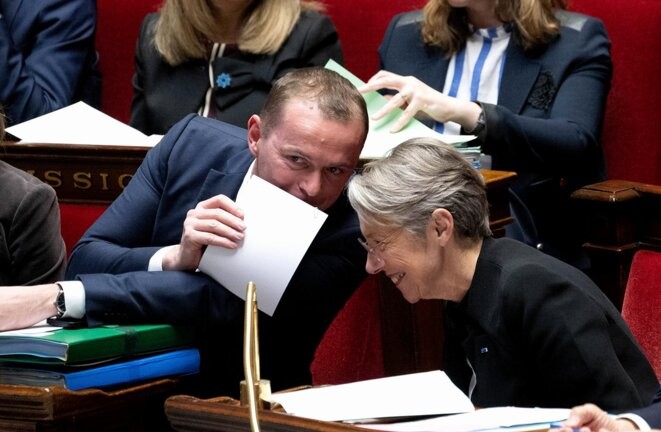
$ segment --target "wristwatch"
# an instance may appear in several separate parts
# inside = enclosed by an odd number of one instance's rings
[[[59,290],[58,294],[54,303],[54,307],[55,306],[57,311],[56,318],[58,318],[59,319],[63,317],[66,312],[66,305],[65,300],[64,291],[61,285],[59,284],[58,283]]]
[[[466,134],[471,135],[478,135],[485,129],[486,125],[484,110],[483,107],[478,117],[476,125],[473,129],[469,131],[465,131]]]

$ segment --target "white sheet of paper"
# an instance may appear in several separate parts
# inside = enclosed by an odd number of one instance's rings
[[[7,128],[7,132],[19,138],[21,143],[46,143],[69,144],[102,145],[118,145],[151,147],[158,142],[157,138],[149,137],[141,132],[117,120],[82,102],[78,102],[71,105],[41,116]]]
[[[241,190],[237,203],[244,212],[244,221],[247,226],[243,243],[239,248],[233,250],[212,246],[207,248],[200,262],[199,269],[213,278],[236,295],[245,300],[246,285],[252,280],[256,285],[258,308],[269,315],[273,314],[290,280],[308,248],[326,219],[327,214],[258,177],[254,174]]]
[[[472,403],[451,381],[443,371],[433,371],[383,378],[338,385],[312,388],[296,391],[272,394],[272,400],[281,404],[288,413],[298,416],[327,421],[355,421],[363,419],[375,419],[392,417],[434,415],[468,412],[474,410]]]
[[[414,118],[403,128],[399,132],[391,133],[390,129],[401,114],[402,109],[395,109],[387,116],[377,121],[370,119],[368,135],[363,149],[360,155],[360,159],[365,160],[382,158],[393,148],[410,138],[423,137],[432,137],[461,148],[466,143],[476,138],[472,135],[456,135],[440,134]],[[374,90],[363,95],[367,105],[368,113],[371,116],[388,102],[387,98]],[[334,71],[345,77],[357,87],[362,86],[364,82],[333,60],[329,60],[325,67]],[[471,146],[471,150],[479,152],[479,148]]]
[[[45,336],[56,331],[61,330],[61,327],[57,327],[47,324],[46,319],[28,328],[12,330],[0,332],[0,337],[5,336],[17,336],[34,337],[38,337]]]
[[[518,431],[548,429],[551,423],[565,421],[568,417],[570,409],[529,408],[513,407],[495,407],[481,409],[471,412],[416,421],[386,424],[377,424],[361,425],[367,428],[374,428],[382,431],[399,432],[467,432],[501,430],[506,427],[508,431]]]

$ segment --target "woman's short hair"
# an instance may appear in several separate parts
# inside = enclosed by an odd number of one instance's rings
[[[166,0],[161,7],[159,19],[156,24],[154,38],[156,48],[169,64],[175,66],[191,59],[206,58],[209,41],[213,42],[212,37],[217,29],[218,24],[215,18],[216,13],[210,0]],[[273,54],[279,50],[298,20],[302,10],[310,10],[323,11],[323,5],[315,1],[297,0],[254,0],[248,10],[237,42],[240,50],[251,54]]]
[[[368,115],[365,101],[361,94],[351,82],[336,72],[322,67],[308,67],[293,70],[275,81],[266,99],[260,114],[262,121],[262,132],[266,137],[273,128],[281,122],[284,109],[288,101],[295,99],[313,100],[321,112],[329,119],[344,122],[360,120],[363,125],[364,134],[362,139],[366,138],[368,127]]]
[[[447,209],[453,216],[456,235],[461,239],[475,241],[491,235],[489,224],[485,182],[481,175],[456,149],[434,138],[415,138],[406,141],[394,148],[387,157],[367,163],[361,173],[354,176],[348,185],[348,196],[351,204],[361,219],[371,224],[390,227],[395,226],[403,228],[420,237],[424,236],[428,223],[433,211],[439,208]]]

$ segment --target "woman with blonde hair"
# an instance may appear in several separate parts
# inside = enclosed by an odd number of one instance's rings
[[[612,71],[609,40],[602,22],[597,19],[565,10],[565,0],[429,0],[422,10],[397,15],[390,23],[379,50],[382,71],[372,77],[362,91],[385,89],[394,94],[388,105],[374,116],[379,117],[398,107],[405,109],[395,129],[400,128],[416,115],[440,132],[448,134],[469,134],[477,136],[476,143],[491,160],[491,168],[518,172],[518,177],[511,189],[512,208],[516,221],[508,230],[509,235],[576,265],[581,265],[579,258],[580,245],[569,223],[568,198],[572,191],[582,186],[606,178],[600,135]]]
[[[248,118],[260,110],[273,81],[292,69],[311,66],[323,66],[330,58],[343,64],[343,57],[336,30],[330,19],[322,13],[323,5],[316,1],[294,0],[165,0],[159,12],[147,16],[143,22],[136,49],[136,71],[133,79],[134,95],[130,124],[147,134],[163,134],[175,123],[189,113],[196,112],[201,115],[215,118],[242,127],[246,126]]]

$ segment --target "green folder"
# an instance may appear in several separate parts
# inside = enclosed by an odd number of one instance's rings
[[[173,349],[192,345],[194,335],[192,329],[185,327],[176,327],[164,324],[157,325],[108,326],[76,329],[60,329],[42,334],[18,334],[14,332],[0,333],[0,360],[31,363],[79,365],[105,362],[119,358]]]

